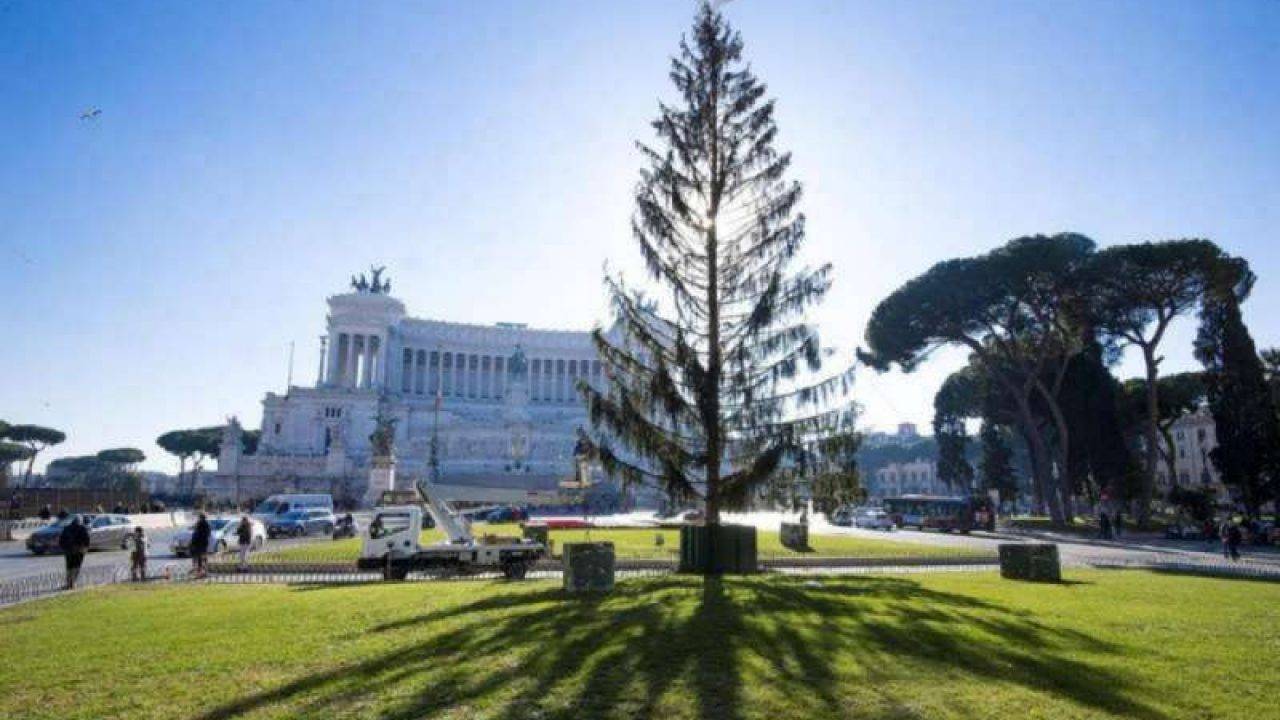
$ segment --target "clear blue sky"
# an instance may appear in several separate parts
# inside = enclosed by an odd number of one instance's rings
[[[0,418],[63,427],[71,439],[42,460],[125,444],[144,448],[154,468],[174,467],[152,441],[162,430],[219,422],[232,413],[257,426],[262,392],[284,386],[289,342],[297,342],[296,381],[313,382],[326,295],[342,290],[349,275],[372,263],[387,264],[398,296],[418,315],[462,321],[521,321],[548,327],[588,327],[605,316],[600,267],[636,268],[636,251],[626,231],[639,161],[631,142],[645,137],[659,97],[671,97],[666,62],[694,14],[690,0],[615,2],[108,2],[0,1]],[[1280,344],[1280,31],[1280,2],[846,2],[737,0],[725,10],[743,34],[753,66],[778,98],[782,146],[795,152],[795,176],[806,184],[811,257],[835,262],[836,284],[820,317],[826,338],[848,350],[860,340],[867,315],[881,296],[941,258],[980,252],[1019,234],[1075,230],[1106,244],[1181,236],[1205,236],[1250,259],[1261,279],[1245,313],[1260,345]],[[945,353],[915,376],[862,374],[858,393],[869,425],[929,421],[936,383],[963,358]],[[1186,322],[1168,340],[1166,369],[1188,368],[1194,323]],[[94,121],[78,117],[92,106],[103,110]]]

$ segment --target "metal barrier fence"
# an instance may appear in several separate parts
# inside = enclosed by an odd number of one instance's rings
[[[986,555],[962,557],[900,557],[884,558],[852,557],[772,556],[760,558],[761,572],[797,575],[904,573],[979,571],[998,569],[998,558]],[[381,572],[360,570],[353,562],[263,562],[241,569],[230,555],[221,555],[209,564],[207,577],[197,581],[222,584],[352,584],[382,582]],[[1280,581],[1280,563],[1183,556],[1176,558],[1158,552],[1121,558],[1065,560],[1063,564],[1074,567],[1142,569],[1200,575]],[[0,582],[0,607],[64,592],[65,572],[53,571]],[[670,558],[623,558],[617,558],[616,573],[618,579],[657,577],[677,572],[678,563]],[[131,581],[127,564],[83,567],[77,585],[77,589]],[[410,573],[409,581],[495,580],[503,577],[499,571],[470,573],[437,571]],[[149,567],[149,581],[192,581],[191,564],[185,560]],[[563,567],[558,557],[543,560],[526,575],[530,579],[556,580],[562,576]]]
[[[0,607],[61,593],[66,590],[66,571],[59,570],[7,580],[0,582]],[[130,570],[127,565],[113,564],[109,565],[82,567],[77,580],[76,589],[130,582]],[[187,568],[174,564],[149,568],[148,581],[179,581],[187,579],[188,573]]]
[[[33,530],[48,523],[38,518],[25,518],[23,519],[8,519],[0,520],[0,540],[6,541],[15,539],[15,533]]]

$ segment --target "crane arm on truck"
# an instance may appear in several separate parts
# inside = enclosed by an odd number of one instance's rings
[[[467,522],[459,515],[438,495],[429,479],[424,475],[417,482],[417,489],[437,526],[444,532],[450,543],[468,543],[473,542],[473,537]]]

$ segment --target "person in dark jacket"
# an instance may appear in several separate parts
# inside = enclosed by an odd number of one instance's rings
[[[1227,553],[1231,560],[1236,561],[1240,560],[1240,555],[1239,548],[1243,539],[1243,534],[1239,523],[1232,522],[1227,528],[1225,542],[1226,540]]]
[[[53,516],[52,510],[48,504],[46,504],[39,510],[39,516],[40,520],[47,523]]]
[[[253,541],[253,525],[248,515],[242,515],[236,530],[238,546],[239,562],[239,568],[243,570],[248,568],[248,560]]]
[[[59,545],[64,554],[66,569],[66,589],[72,589],[77,581],[84,558],[90,547],[90,534],[86,528],[81,522],[81,518],[76,515],[69,524],[65,526],[59,537]]]
[[[197,577],[203,577],[206,571],[206,559],[211,537],[211,528],[205,513],[199,513],[190,541],[189,549],[193,562],[193,568]]]
[[[1112,528],[1110,516],[1107,512],[1103,511],[1100,515],[1099,519],[1100,535],[1101,539],[1108,540],[1112,538]]]
[[[146,581],[146,568],[147,558],[150,542],[141,526],[137,526],[128,539],[131,557],[131,581]]]

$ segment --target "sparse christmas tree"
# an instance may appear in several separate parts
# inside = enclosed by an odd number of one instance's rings
[[[785,178],[792,156],[775,148],[774,102],[743,60],[743,43],[716,9],[704,3],[669,72],[680,98],[674,105],[662,104],[653,126],[658,142],[638,145],[645,162],[635,194],[634,234],[649,272],[662,292],[644,296],[615,277],[606,278],[619,332],[594,334],[610,382],[606,391],[583,386],[596,432],[595,451],[604,471],[629,483],[653,483],[680,501],[704,501],[707,525],[718,525],[722,510],[743,506],[797,448],[853,431],[853,405],[846,401],[852,382],[852,367],[820,377],[824,358],[830,356],[804,315],[830,288],[831,267],[793,268],[805,238],[805,217],[797,212],[802,186]]]

